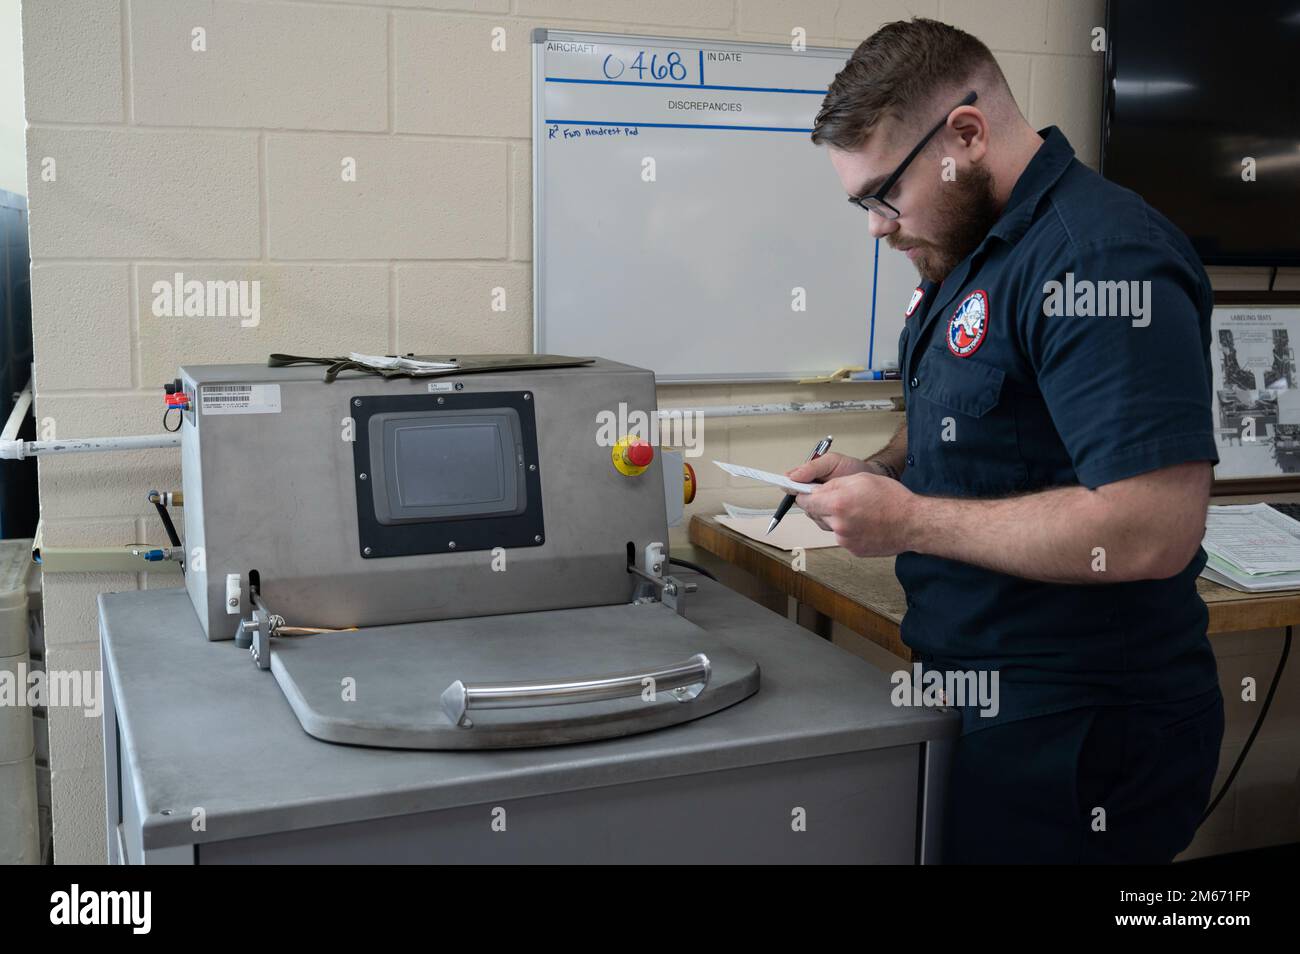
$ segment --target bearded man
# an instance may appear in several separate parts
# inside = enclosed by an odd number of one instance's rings
[[[886,447],[866,460],[832,453],[786,472],[794,480],[820,483],[797,503],[856,556],[893,556],[907,598],[901,636],[929,672],[996,676],[996,706],[961,705],[962,733],[955,746],[942,838],[944,859],[953,862],[1168,862],[1190,843],[1206,809],[1223,733],[1223,706],[1204,604],[1195,590],[1215,453],[1208,346],[1213,292],[1189,240],[1136,194],[1108,182],[1081,163],[1057,127],[1036,131],[1025,120],[991,51],[969,33],[931,20],[887,23],[858,47],[829,88],[812,132],[872,235],[905,252],[921,277],[907,308],[899,353],[907,420]]]

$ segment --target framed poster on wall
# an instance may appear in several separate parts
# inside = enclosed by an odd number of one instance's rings
[[[1216,482],[1234,481],[1233,489],[1254,491],[1300,490],[1300,383],[1297,379],[1297,353],[1300,349],[1300,305],[1272,306],[1244,305],[1217,305],[1212,316],[1210,351],[1213,377],[1213,410],[1220,461],[1215,470]]]

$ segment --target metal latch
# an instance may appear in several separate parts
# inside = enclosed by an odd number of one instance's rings
[[[663,604],[681,616],[685,616],[684,598],[686,594],[695,592],[698,588],[696,584],[680,580],[663,572],[668,562],[662,542],[655,542],[647,545],[644,551],[644,562],[647,569],[643,570],[630,562],[628,572],[637,575],[655,587]]]
[[[250,600],[253,605],[252,617],[248,619],[241,619],[236,629],[235,642],[237,647],[248,648],[252,659],[259,669],[269,670],[271,665],[271,646],[270,642],[280,618],[271,613],[264,604],[257,590],[250,589]]]

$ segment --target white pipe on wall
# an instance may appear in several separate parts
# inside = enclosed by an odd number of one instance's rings
[[[15,439],[32,404],[32,393],[30,380],[18,397],[0,436],[0,441],[9,442]]]
[[[23,459],[34,456],[71,453],[119,451],[153,448],[180,447],[180,434],[159,435],[148,435],[41,441],[27,441],[11,440],[0,443],[0,459]]]
[[[693,407],[660,408],[658,412],[660,418],[698,414],[703,417],[733,417],[763,415],[824,413],[836,413],[854,411],[889,412],[898,409],[893,401],[886,399],[869,400],[817,401],[801,401],[722,405],[708,405]]]
[[[705,417],[729,417],[821,413],[837,413],[854,411],[887,412],[897,410],[895,403],[889,399],[865,400],[786,402],[700,406],[685,408],[661,408],[658,413],[660,418],[693,415]],[[48,441],[22,441],[9,438],[0,441],[0,459],[23,459],[34,456],[70,453],[96,452],[174,447],[181,446],[180,434],[163,434],[119,437],[85,438]],[[11,414],[9,425],[15,421]]]

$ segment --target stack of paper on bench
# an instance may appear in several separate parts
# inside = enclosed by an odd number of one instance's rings
[[[791,510],[768,535],[767,530],[774,509],[768,509],[759,515],[745,516],[718,515],[718,522],[758,542],[787,551],[798,549],[811,549],[838,546],[834,533],[820,528],[804,513]]]
[[[1201,575],[1217,583],[1246,592],[1300,589],[1300,523],[1263,503],[1246,505],[1213,506],[1209,508],[1203,546],[1207,554],[1207,563]]]
[[[756,541],[787,551],[838,546],[834,533],[820,528],[799,507],[792,507],[769,535],[767,528],[777,505],[767,509],[738,507],[724,503],[728,515],[717,517],[718,522]],[[713,462],[730,474],[763,482],[787,491],[805,492],[813,490],[817,485],[791,481],[782,475],[747,467],[715,461]]]

